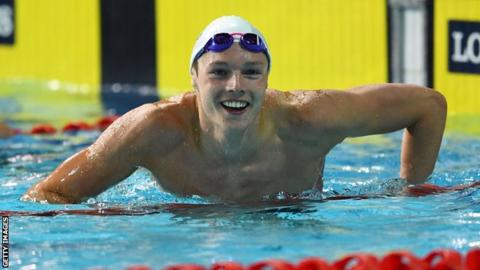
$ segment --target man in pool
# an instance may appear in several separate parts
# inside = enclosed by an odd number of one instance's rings
[[[400,176],[411,184],[424,183],[433,170],[442,139],[446,115],[446,102],[443,96],[434,90],[419,86],[399,84],[381,84],[358,87],[344,91],[324,90],[283,92],[267,89],[271,59],[265,39],[257,29],[240,17],[226,16],[213,21],[202,33],[194,47],[190,63],[191,76],[194,91],[152,104],[143,105],[127,113],[110,126],[95,143],[63,162],[53,173],[26,192],[23,199],[56,203],[78,203],[98,194],[123,180],[140,167],[148,168],[164,190],[180,195],[197,195],[229,201],[254,201],[281,192],[297,194],[310,189],[322,190],[322,176],[325,157],[332,148],[346,138],[390,132],[405,128],[402,147]]]

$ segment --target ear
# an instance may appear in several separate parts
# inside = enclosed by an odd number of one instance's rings
[[[193,89],[197,92],[198,92],[197,75],[196,71],[192,68],[191,73],[191,82]]]

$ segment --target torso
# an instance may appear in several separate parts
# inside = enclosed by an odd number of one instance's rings
[[[198,151],[195,146],[189,143],[184,144],[169,155],[168,159],[161,158],[153,160],[149,168],[155,176],[160,185],[165,189],[171,192],[183,195],[191,195],[212,196],[232,201],[246,200],[253,198],[260,198],[266,195],[272,195],[282,191],[296,194],[308,189],[314,188],[315,183],[319,183],[323,167],[324,157],[320,155],[313,155],[293,145],[286,144],[277,138],[275,141],[259,150],[256,154],[245,160],[234,162],[227,162],[210,158]]]
[[[243,201],[260,199],[265,196],[272,195],[282,192],[297,194],[313,188],[322,189],[322,178],[325,156],[331,148],[331,145],[311,145],[289,139],[281,136],[275,132],[257,149],[247,157],[240,159],[229,160],[220,159],[205,153],[198,144],[198,138],[190,126],[181,142],[166,156],[160,156],[152,155],[144,166],[151,171],[164,190],[180,195],[196,195],[219,198],[226,201]],[[187,98],[184,102],[191,102]]]

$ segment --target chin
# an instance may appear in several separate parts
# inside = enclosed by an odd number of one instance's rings
[[[251,124],[251,122],[243,120],[241,121],[230,120],[226,120],[224,121],[223,122],[225,127],[227,127],[231,129],[238,129],[240,130],[248,128]]]

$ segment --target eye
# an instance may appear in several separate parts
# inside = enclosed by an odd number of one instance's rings
[[[250,68],[245,70],[242,72],[244,75],[252,76],[261,75],[262,73],[263,72],[259,69],[254,68]]]
[[[228,75],[229,71],[226,69],[218,68],[216,68],[211,70],[210,69],[209,74],[214,76],[217,77],[224,77]]]

